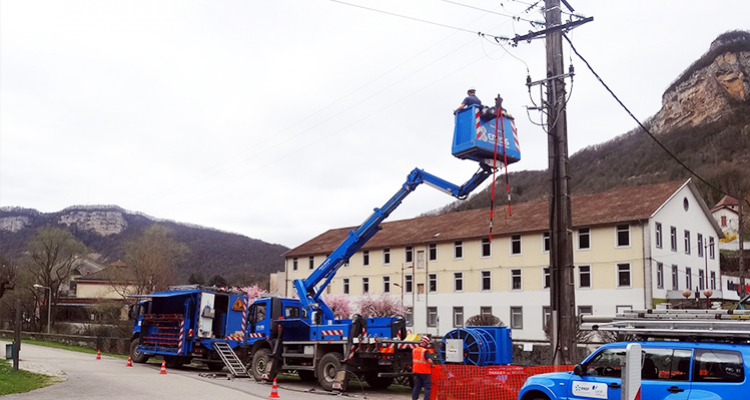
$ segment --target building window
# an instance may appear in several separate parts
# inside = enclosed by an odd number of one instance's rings
[[[670,228],[671,246],[671,250],[675,252],[677,251],[677,228],[673,226]]]
[[[491,271],[481,271],[481,291],[487,292],[492,290],[492,286]]]
[[[343,278],[343,294],[349,294],[350,292],[350,283],[349,278]]]
[[[412,293],[413,291],[413,276],[411,275],[407,275],[404,277],[405,287],[405,293]]]
[[[628,224],[616,225],[616,247],[630,247],[630,227]]]
[[[458,328],[459,328],[463,327],[464,323],[464,314],[463,307],[453,307],[453,327]]]
[[[544,232],[542,235],[542,251],[543,253],[547,253],[550,251],[551,245],[550,232]]]
[[[617,287],[631,287],[631,278],[630,263],[622,263],[617,265]]]
[[[547,331],[551,320],[551,307],[549,306],[543,306],[542,309],[542,313],[543,319],[542,323],[543,327],[543,330]]]
[[[390,265],[391,263],[391,255],[390,248],[385,248],[387,249],[383,249],[383,265]]]
[[[590,228],[580,228],[578,231],[578,250],[587,250],[591,248],[590,233]]]
[[[705,288],[705,271],[701,269],[700,271],[699,269],[699,290],[704,290]]]
[[[702,258],[704,253],[704,250],[703,235],[699,233],[698,235],[697,233],[697,244],[698,244],[697,248],[698,252],[698,256]]]
[[[427,261],[437,261],[438,254],[437,251],[437,244],[433,244],[428,245],[428,250],[429,260]]]
[[[687,267],[686,270],[686,288],[692,290],[692,271],[690,267]]]
[[[481,242],[481,257],[485,258],[486,257],[491,257],[491,243],[489,239],[490,238],[483,238]]]
[[[511,238],[511,255],[520,255],[522,251],[521,242],[521,235],[512,235]]]
[[[406,248],[405,246],[405,263],[409,264],[413,262],[413,249],[411,246],[407,246]]]
[[[461,272],[455,272],[454,275],[454,292],[462,292],[463,290],[463,273]]]
[[[369,277],[363,277],[362,280],[362,294],[369,293]]]
[[[435,293],[438,291],[437,284],[438,284],[437,279],[437,274],[429,274],[428,285],[428,291],[431,293]]]
[[[298,258],[296,257],[294,257],[292,263],[292,267],[293,271],[297,271],[298,269]]]
[[[672,290],[678,290],[679,286],[678,281],[678,269],[677,265],[672,265]]]
[[[716,273],[715,271],[711,271],[710,276],[710,286],[711,290],[716,290]]]
[[[549,289],[551,285],[551,281],[550,268],[548,267],[544,268],[543,269],[543,289]]]
[[[655,232],[656,248],[662,248],[662,224],[657,222],[655,224]]]
[[[362,253],[363,261],[363,267],[365,267],[369,266],[369,252],[368,250],[364,250]]]
[[[725,216],[721,216],[721,225],[722,227],[726,227],[727,225],[727,217]]]
[[[406,311],[405,313],[406,323],[407,326],[413,326],[413,310],[410,306]]]
[[[710,259],[715,259],[715,248],[714,237],[709,237],[709,253]]]
[[[463,257],[463,242],[461,241],[455,241],[454,244],[454,259],[462,259]]]
[[[579,271],[579,288],[591,288],[591,266],[587,265],[582,265],[578,267]]]
[[[490,306],[486,306],[484,307],[480,307],[480,315],[484,316],[488,315],[492,315],[492,307]]]
[[[427,324],[428,327],[436,327],[437,325],[438,320],[437,307],[428,307]]]
[[[523,312],[522,307],[518,306],[510,306],[511,324],[511,329],[523,329]]]
[[[662,289],[663,289],[664,285],[664,277],[663,264],[659,262],[658,264],[657,262],[657,288]]]
[[[314,256],[310,256],[309,259],[309,263],[308,261],[309,266],[309,270],[313,270],[314,268]]]
[[[578,306],[578,316],[585,315],[593,315],[593,306]]]
[[[689,230],[685,230],[684,233],[684,240],[685,254],[690,254],[691,252],[691,247],[690,232]]]
[[[383,293],[390,293],[390,276],[384,276],[383,279]]]
[[[522,290],[522,270],[520,269],[512,269],[511,272],[511,290]]]

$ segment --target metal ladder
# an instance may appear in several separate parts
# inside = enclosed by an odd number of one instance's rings
[[[227,342],[215,341],[213,345],[226,366],[233,375],[239,377],[250,377],[245,367],[241,361],[237,356]]]

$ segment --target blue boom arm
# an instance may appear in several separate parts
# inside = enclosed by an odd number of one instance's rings
[[[492,174],[493,168],[481,162],[480,169],[463,186],[458,186],[426,172],[420,169],[414,169],[408,176],[407,180],[399,191],[380,209],[376,208],[371,216],[357,229],[349,232],[347,237],[307,279],[298,279],[294,281],[294,286],[305,309],[322,311],[324,323],[335,319],[333,311],[319,298],[333,278],[340,267],[378,232],[380,225],[419,184],[426,183],[459,199],[465,198]]]

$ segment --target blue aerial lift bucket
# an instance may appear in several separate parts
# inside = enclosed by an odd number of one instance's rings
[[[520,148],[516,129],[513,117],[507,113],[499,118],[490,118],[493,113],[482,112],[483,107],[478,105],[471,105],[457,112],[456,116],[452,152],[455,157],[492,164],[492,160],[496,155],[498,163],[503,163],[506,154],[508,164],[520,161]],[[497,126],[498,119],[503,121],[501,126]],[[497,155],[495,151],[495,143],[497,143]],[[494,136],[497,128],[497,141]],[[503,132],[505,141],[503,146]]]

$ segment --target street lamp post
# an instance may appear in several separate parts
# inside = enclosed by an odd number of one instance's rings
[[[48,304],[48,308],[47,329],[47,334],[50,334],[50,327],[51,307],[51,298],[52,292],[50,287],[48,287],[38,284],[34,284],[33,287],[36,288],[44,288],[45,290],[49,289]]]

